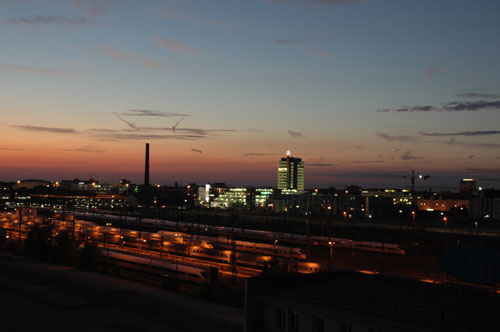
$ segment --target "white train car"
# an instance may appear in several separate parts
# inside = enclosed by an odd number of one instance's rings
[[[110,250],[109,253],[104,253],[106,261],[108,264],[131,270],[145,273],[170,279],[175,279],[200,284],[207,284],[216,281],[218,276],[218,269],[211,267],[205,267],[189,265],[182,263],[171,262],[132,255]]]
[[[142,223],[162,226],[167,227],[174,227],[187,228],[207,233],[212,233],[229,237],[232,236],[249,237],[260,240],[269,241],[277,241],[305,245],[309,243],[313,245],[328,246],[330,241],[335,242],[334,247],[347,248],[365,251],[380,252],[402,255],[407,253],[397,244],[363,241],[355,241],[350,239],[334,238],[330,238],[323,236],[296,234],[276,232],[263,230],[247,229],[219,226],[213,226],[189,222],[178,222],[166,220],[159,220],[147,218],[142,219],[95,213],[76,212],[80,215],[86,215],[99,218],[132,221],[140,221]],[[283,255],[287,252],[281,248],[275,251],[276,255]],[[265,244],[258,251],[270,253],[269,248],[265,248]],[[301,256],[300,249],[294,251],[294,255]]]

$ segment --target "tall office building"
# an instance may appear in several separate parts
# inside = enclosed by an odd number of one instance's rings
[[[304,190],[304,164],[300,158],[295,158],[291,156],[291,152],[288,150],[285,158],[281,158],[278,169],[278,189],[283,190],[296,190],[300,192]]]

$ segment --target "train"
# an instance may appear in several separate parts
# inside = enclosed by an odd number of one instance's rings
[[[215,234],[236,237],[247,237],[264,241],[294,243],[302,245],[328,246],[332,245],[337,248],[345,248],[359,250],[363,251],[380,252],[399,255],[405,255],[406,251],[398,244],[378,242],[362,241],[333,237],[320,236],[314,235],[310,236],[299,234],[276,232],[263,230],[247,229],[232,227],[216,226],[186,222],[180,222],[165,220],[161,220],[146,218],[140,219],[131,217],[107,214],[79,212],[75,212],[75,215],[99,218],[109,220],[122,220],[132,222],[136,221],[146,224],[165,227],[198,230],[202,233],[209,234]]]
[[[162,230],[155,233],[114,228],[109,226],[98,226],[94,223],[77,219],[74,227],[72,222],[54,220],[57,229],[61,230],[65,229],[70,231],[74,228],[76,232],[83,233],[88,237],[103,241],[108,241],[114,243],[119,243],[119,240],[127,241],[127,238],[150,243],[171,244],[181,244],[187,246],[199,246],[209,249],[214,248],[214,245],[226,248],[233,248],[237,251],[241,251],[259,254],[275,256],[304,260],[308,257],[302,248],[291,247],[278,245],[276,240],[274,244],[234,240],[221,236],[217,237],[205,235],[194,235],[181,232],[177,232]]]
[[[106,264],[133,271],[145,273],[167,279],[173,279],[196,284],[210,284],[218,280],[218,269],[213,267],[198,266],[185,264],[186,263],[172,262],[133,255],[120,252],[118,251],[110,250],[103,254]]]

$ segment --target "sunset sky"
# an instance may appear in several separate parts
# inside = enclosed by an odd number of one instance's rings
[[[93,177],[102,181],[128,179],[142,183],[145,143],[151,143],[151,181],[159,184],[221,182],[237,185],[276,185],[278,162],[288,148],[305,162],[306,188],[356,184],[368,187],[408,187],[411,170],[432,176],[425,182],[417,180],[416,187],[457,190],[460,178],[474,177],[482,187],[500,187],[500,1],[496,0],[287,0],[8,0],[0,2],[0,181],[34,178],[53,180]]]

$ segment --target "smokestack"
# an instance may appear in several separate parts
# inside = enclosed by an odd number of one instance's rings
[[[149,185],[149,143],[146,143],[146,147],[145,164],[145,169],[144,186],[147,188]]]

